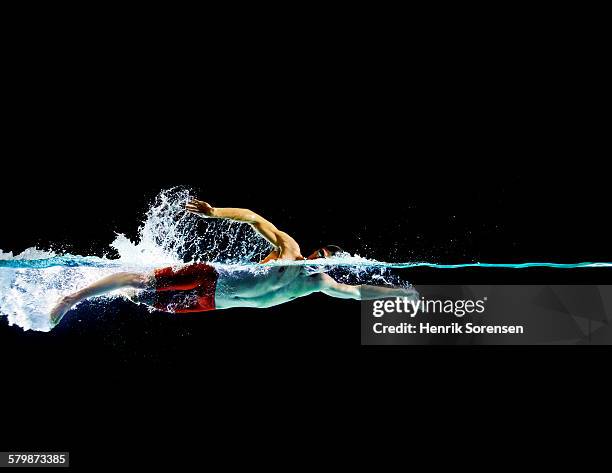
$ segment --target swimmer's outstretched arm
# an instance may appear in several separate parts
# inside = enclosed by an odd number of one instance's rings
[[[299,246],[295,240],[288,234],[280,230],[269,221],[251,210],[239,208],[222,208],[212,207],[209,203],[193,199],[186,204],[185,209],[189,212],[211,218],[223,218],[248,223],[261,235],[278,250],[278,257],[282,259],[302,259]]]
[[[320,292],[335,298],[363,300],[368,300],[385,298],[406,297],[410,297],[419,296],[415,289],[399,287],[391,287],[367,285],[351,285],[339,283],[329,276],[323,274],[320,278]]]

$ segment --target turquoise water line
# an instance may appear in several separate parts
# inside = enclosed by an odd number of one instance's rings
[[[0,268],[25,269],[43,269],[57,266],[66,267],[108,267],[119,266],[119,264],[99,258],[93,257],[69,256],[55,256],[55,257],[36,259],[16,259],[0,260]]]
[[[347,258],[336,258],[332,260],[290,261],[277,261],[270,264],[277,265],[294,265],[325,266],[382,268],[397,269],[403,269],[423,267],[437,269],[486,268],[503,268],[512,269],[535,268],[549,268],[568,269],[612,267],[612,262],[590,262],[568,263],[540,262],[506,263],[484,263],[478,262],[472,263],[450,264],[423,262],[401,262],[391,263],[372,260]],[[18,259],[0,260],[0,268],[25,269],[42,269],[59,266],[66,267],[121,267],[121,262],[94,257],[66,256],[56,256],[51,258],[33,259]],[[242,266],[258,265],[256,263],[247,263]]]
[[[570,269],[575,268],[585,268],[608,267],[612,267],[612,263],[600,262],[559,263],[547,262],[535,262],[513,263],[482,263],[446,264],[418,262],[416,263],[390,263],[389,267],[398,268],[421,267],[428,267],[442,269],[473,268],[471,267],[490,268],[508,268],[517,269],[533,267],[560,268]]]

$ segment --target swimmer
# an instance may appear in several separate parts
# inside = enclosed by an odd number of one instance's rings
[[[158,269],[149,274],[126,272],[117,273],[106,277],[89,286],[62,298],[50,313],[50,323],[53,328],[74,305],[85,299],[120,289],[139,289],[133,299],[137,302],[143,302],[165,312],[176,313],[190,313],[238,307],[265,308],[281,304],[319,291],[334,298],[365,300],[395,297],[419,297],[415,290],[409,288],[366,285],[351,285],[339,283],[325,273],[308,273],[304,265],[283,265],[282,261],[313,260],[330,257],[342,251],[338,246],[329,245],[319,248],[307,257],[302,256],[298,242],[264,218],[250,210],[235,208],[216,208],[203,201],[192,199],[185,206],[186,211],[202,217],[226,219],[250,224],[255,230],[273,246],[272,250],[260,263],[279,262],[260,271],[237,270],[229,271],[208,263],[194,263],[179,267],[169,267]]]

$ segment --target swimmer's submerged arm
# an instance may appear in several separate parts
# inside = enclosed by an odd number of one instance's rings
[[[274,246],[278,249],[279,258],[288,257],[294,257],[300,254],[299,246],[295,240],[285,232],[281,231],[273,224],[258,214],[248,209],[236,208],[218,208],[210,206],[208,203],[193,199],[186,206],[186,210],[198,214],[202,214],[208,217],[217,218],[223,218],[250,224],[258,233]]]
[[[408,289],[400,287],[391,287],[367,285],[351,285],[339,283],[329,276],[325,275],[321,279],[321,292],[332,297],[346,299],[365,300],[369,300],[385,298],[404,297],[414,296],[417,293],[412,289]]]

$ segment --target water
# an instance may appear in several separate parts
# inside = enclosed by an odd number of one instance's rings
[[[480,263],[446,264],[422,262],[383,262],[350,255],[330,258],[324,262],[312,261],[293,261],[271,262],[262,266],[288,265],[295,266],[300,265],[312,267],[361,268],[376,268],[403,269],[419,267],[426,267],[439,269],[480,268],[507,268],[516,269],[536,267],[551,268],[591,268],[612,267],[612,263],[598,262],[563,263],[541,262],[509,263]],[[57,266],[70,267],[78,266],[83,267],[113,267],[122,268],[121,263],[101,258],[66,255],[64,256],[54,256],[38,259],[18,259],[0,260],[0,268],[41,269]],[[234,266],[247,267],[256,263],[247,263],[240,265],[225,265]],[[257,268],[263,265],[257,264]]]
[[[161,192],[152,204],[139,228],[137,241],[132,241],[123,234],[117,234],[109,249],[115,256],[82,256],[31,248],[17,255],[0,251],[0,314],[7,316],[8,323],[17,325],[25,330],[49,331],[48,313],[60,297],[77,290],[107,275],[121,271],[150,272],[155,268],[197,261],[207,261],[223,266],[228,270],[240,270],[261,271],[263,266],[257,264],[271,249],[270,245],[247,225],[223,220],[201,218],[184,212],[184,203],[191,197],[188,189],[175,188]],[[442,264],[422,262],[389,263],[372,260],[356,255],[343,254],[329,259],[316,261],[270,262],[270,266],[281,264],[306,265],[311,272],[326,271],[339,281],[351,283],[397,284],[408,286],[407,282],[401,280],[393,270],[420,267],[427,267],[445,270],[470,267],[493,268],[527,268],[531,267],[578,268],[612,267],[612,263],[587,262],[568,264],[542,262]],[[120,292],[98,298],[107,299],[121,296]]]

